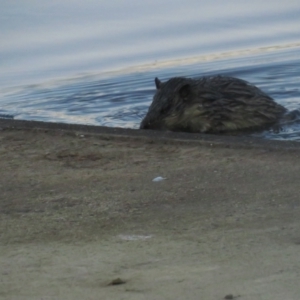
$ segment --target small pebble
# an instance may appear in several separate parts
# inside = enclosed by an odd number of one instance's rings
[[[224,299],[231,300],[231,299],[235,299],[241,297],[240,295],[234,296],[233,294],[229,294],[225,296]]]
[[[107,285],[119,285],[124,284],[127,282],[125,281],[120,278],[117,278],[113,280]]]

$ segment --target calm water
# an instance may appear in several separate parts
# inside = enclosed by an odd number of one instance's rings
[[[184,76],[195,77],[206,75],[220,74],[239,77],[257,85],[288,109],[300,109],[300,2],[291,0],[283,1],[276,0],[266,3],[262,1],[231,0],[225,1],[168,0],[136,1],[132,0],[90,1],[69,0],[61,1],[48,1],[17,0],[1,2],[0,21],[0,114],[12,115],[16,119],[36,120],[137,128],[141,119],[145,114],[154,94],[154,77],[158,76],[162,80],[175,76]],[[284,127],[279,134],[264,132],[261,136],[273,139],[287,139],[300,140],[300,124]]]

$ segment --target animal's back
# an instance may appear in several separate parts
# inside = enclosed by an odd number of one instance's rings
[[[264,92],[255,86],[243,80],[231,77],[217,76],[195,80],[198,99],[199,99],[202,105],[202,118],[206,119],[208,124],[206,132],[216,132],[253,129],[258,128],[265,127],[276,122],[284,113],[286,109],[277,103]]]
[[[155,80],[157,91],[147,114],[141,124],[141,128],[148,129],[165,129],[177,131],[216,133],[237,131],[260,130],[269,127],[277,122],[286,111],[284,107],[278,104],[270,97],[258,88],[251,84],[243,80],[231,77],[219,76],[205,77],[199,79],[183,78],[172,78],[163,84],[157,79]]]

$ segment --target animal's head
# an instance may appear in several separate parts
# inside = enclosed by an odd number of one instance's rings
[[[180,121],[185,114],[186,108],[192,101],[193,97],[193,80],[188,78],[184,78],[176,77],[178,78],[173,78],[163,83],[157,78],[155,78],[156,92],[154,96],[152,104],[150,106],[147,114],[141,123],[140,128],[141,129],[175,130],[178,125],[186,126]]]

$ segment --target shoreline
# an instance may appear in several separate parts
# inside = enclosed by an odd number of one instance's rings
[[[0,117],[0,130],[41,130],[60,131],[72,134],[83,134],[91,136],[107,137],[119,139],[123,137],[125,138],[138,139],[147,139],[153,142],[178,143],[183,142],[188,144],[191,143],[197,143],[201,145],[213,144],[214,146],[219,145],[220,147],[249,148],[256,148],[263,147],[267,149],[273,149],[296,150],[300,149],[300,143],[296,141],[287,141],[271,140],[241,135],[223,135],[201,134],[178,132],[162,131],[144,130],[124,128],[99,126],[93,125],[70,124],[66,123],[57,123],[37,121],[2,119]]]

